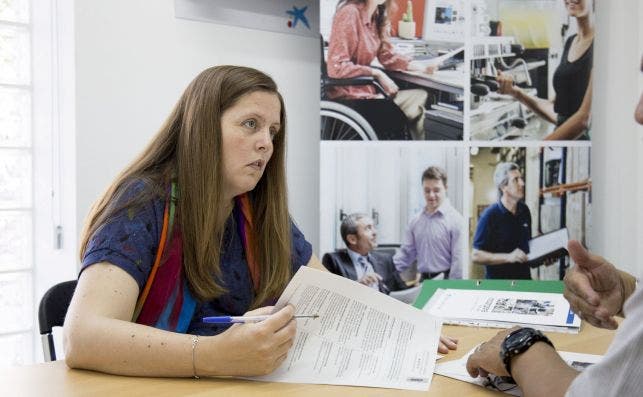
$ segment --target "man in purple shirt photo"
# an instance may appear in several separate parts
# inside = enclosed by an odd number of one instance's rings
[[[421,280],[439,277],[458,279],[462,279],[462,242],[465,234],[464,229],[464,218],[456,209],[452,207],[447,197],[447,174],[441,167],[431,166],[424,171],[421,179],[426,205],[422,212],[416,215],[408,224],[402,246],[392,259],[398,271],[403,271],[411,266],[413,262],[417,260],[417,268]]]

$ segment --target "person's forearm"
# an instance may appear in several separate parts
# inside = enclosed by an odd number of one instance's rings
[[[393,262],[395,267],[398,272],[402,272],[409,268],[410,266],[416,258],[415,252],[409,252],[402,247],[398,251],[393,257]]]
[[[472,253],[472,261],[477,264],[484,265],[498,265],[503,264],[510,263],[509,257],[510,253],[493,253],[481,250],[474,249]]]
[[[88,369],[120,375],[166,377],[185,377],[194,375],[192,359],[192,336],[162,330],[138,324],[120,320],[94,316],[68,320],[65,325],[65,352],[67,365],[72,368]],[[199,360],[199,354],[206,354],[207,337],[201,337],[196,347],[196,359]],[[208,373],[199,373],[199,375],[208,375]],[[204,371],[203,366],[197,366]]]
[[[514,98],[525,105],[540,117],[548,121],[553,124],[556,124],[557,120],[557,116],[553,109],[553,104],[551,101],[534,96],[526,94],[522,89],[516,87]]]
[[[555,350],[550,346],[543,342],[538,342],[531,347],[525,352],[513,358],[511,362],[511,370],[513,377],[521,388],[525,397],[536,396],[545,396],[549,397],[564,396],[571,383],[578,374],[578,372],[566,364]]]
[[[572,140],[576,139],[584,133],[588,129],[590,116],[584,112],[577,112],[573,115],[551,133],[544,138],[544,140]]]

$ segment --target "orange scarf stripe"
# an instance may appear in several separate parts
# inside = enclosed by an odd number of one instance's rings
[[[142,293],[141,293],[137,302],[135,312],[133,318],[137,319],[140,313],[151,288],[162,257],[167,237],[169,225],[169,214],[170,200],[166,203],[164,211],[162,231],[156,255],[154,264],[152,268],[146,284]]]

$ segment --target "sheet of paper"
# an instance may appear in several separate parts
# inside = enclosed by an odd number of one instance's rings
[[[549,293],[477,290],[438,289],[424,307],[423,310],[437,317],[442,317],[446,323],[455,322],[466,325],[470,323],[480,326],[486,323],[492,326],[505,327],[510,327],[514,325],[526,325],[535,327],[544,326],[549,331],[556,331],[557,327],[563,330],[579,330],[581,319],[572,312],[569,304],[561,294]]]
[[[464,47],[460,47],[455,49],[437,57],[429,59],[425,61],[416,61],[427,65],[438,65],[442,63],[448,59],[458,54],[459,53],[464,51]]]
[[[303,266],[295,275],[276,304],[277,309],[291,303],[296,309],[296,314],[319,314],[319,319],[298,319],[296,339],[284,363],[270,375],[248,379],[281,382],[329,384],[393,388],[428,391],[434,369],[441,326],[440,320],[410,306],[348,279]]]
[[[466,363],[469,356],[475,351],[475,347],[466,354],[466,355],[459,359],[437,364],[435,368],[435,374],[448,377],[481,386],[492,390],[501,391],[507,394],[517,396],[522,396],[522,390],[515,384],[507,381],[507,378],[494,376],[472,378],[468,373],[466,369]],[[603,356],[587,354],[560,351],[558,352],[566,363],[580,372],[592,364],[598,363]]]
[[[544,234],[534,238],[529,241],[529,247],[530,251],[528,255],[528,260],[533,260],[560,249],[566,249],[569,238],[567,228],[563,228],[556,231]]]

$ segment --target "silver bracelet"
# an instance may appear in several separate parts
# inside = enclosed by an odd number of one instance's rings
[[[196,371],[195,360],[195,354],[197,345],[199,340],[199,336],[197,335],[192,335],[192,358],[193,374],[193,379],[197,379],[201,378],[197,375]]]

